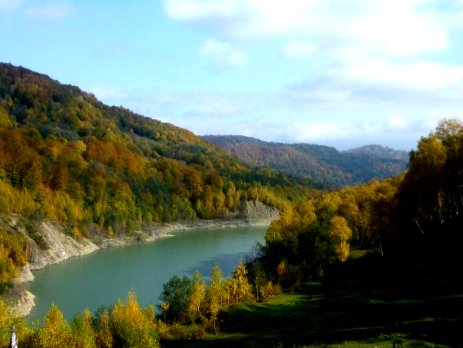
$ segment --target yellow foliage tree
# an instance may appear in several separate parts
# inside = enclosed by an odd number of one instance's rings
[[[65,342],[72,342],[72,336],[71,329],[68,323],[66,322],[62,313],[54,303],[50,308],[47,314],[45,321],[45,325],[41,328],[39,330],[37,334],[35,345],[39,347],[48,348],[61,348]]]
[[[347,259],[350,250],[349,241],[352,235],[352,232],[347,223],[344,217],[336,215],[332,218],[330,222],[329,233],[330,238],[334,241],[335,245],[335,253],[338,259],[343,262]]]
[[[229,284],[228,291],[230,295],[231,303],[237,303],[245,301],[250,301],[254,299],[253,290],[252,292],[252,287],[247,278],[247,271],[246,266],[241,261],[234,271],[233,276]]]
[[[188,303],[188,310],[187,308],[189,318],[191,322],[195,322],[198,317],[202,320],[203,315],[201,312],[201,306],[204,302],[206,293],[206,285],[201,276],[199,272],[195,272],[193,280],[193,286],[191,294]]]
[[[124,347],[135,347],[139,348],[158,347],[159,345],[157,331],[156,333],[154,318],[149,315],[150,311],[144,311],[140,306],[134,293],[135,292],[130,291],[124,304],[120,300],[115,304],[111,314],[111,320],[116,342]]]
[[[217,316],[223,304],[224,290],[223,278],[222,273],[220,267],[216,264],[213,268],[211,274],[211,281],[209,285],[206,290],[206,297],[205,301],[206,305],[206,312],[209,316],[213,324],[213,328],[215,329],[215,325],[217,318]]]

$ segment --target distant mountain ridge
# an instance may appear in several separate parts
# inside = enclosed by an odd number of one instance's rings
[[[343,152],[357,154],[369,155],[380,158],[389,159],[399,160],[408,162],[409,158],[409,153],[405,151],[400,150],[396,150],[386,147],[379,145],[367,145],[348,150]]]
[[[266,166],[274,170],[296,176],[311,179],[324,185],[336,187],[366,182],[374,178],[381,179],[398,175],[405,170],[408,162],[408,155],[406,151],[395,150],[378,145],[368,145],[346,151],[340,151],[332,147],[327,146],[301,143],[297,144],[291,144],[267,142],[250,137],[231,135],[225,136],[210,135],[202,137],[208,142],[234,155],[250,166]]]

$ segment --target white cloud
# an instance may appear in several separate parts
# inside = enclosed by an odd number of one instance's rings
[[[374,60],[371,59],[362,61],[350,62],[338,70],[333,70],[331,73],[343,78],[354,81],[361,81],[366,84],[393,86],[397,88],[406,88],[418,90],[426,90],[430,91],[453,87],[463,86],[463,65],[457,66],[451,66],[436,62],[428,61],[413,63],[397,63],[378,59]]]
[[[232,45],[226,42],[220,41],[213,39],[208,39],[199,50],[200,55],[207,58],[211,60],[213,64],[219,67],[239,67],[244,66],[247,62],[247,55],[241,50],[232,46]]]
[[[281,127],[283,133],[287,134],[286,138],[293,142],[297,142],[321,144],[332,146],[342,150],[369,144],[378,144],[398,149],[410,150],[415,147],[420,136],[424,136],[434,129],[437,124],[437,117],[425,117],[406,120],[404,118],[395,116],[389,117],[385,115],[366,121],[361,121],[351,120],[347,118],[345,120],[309,121],[300,121]]]
[[[308,58],[313,57],[318,51],[318,47],[314,44],[309,42],[298,40],[294,40],[285,44],[282,48],[281,53],[282,57],[291,59]]]
[[[447,31],[450,16],[455,17],[458,11],[453,7],[450,13],[440,9],[438,2],[423,0],[386,1],[382,0],[361,0],[349,2],[341,0],[294,0],[290,1],[274,0],[165,0],[164,5],[167,16],[177,20],[212,23],[217,31],[229,36],[243,38],[284,35],[302,35],[310,37],[316,41],[331,38],[343,45],[364,47],[368,46],[384,54],[403,55],[442,51],[448,47]]]
[[[408,127],[408,123],[406,119],[402,116],[396,115],[397,116],[393,116],[387,120],[387,121],[389,128],[394,130],[401,129],[405,129]]]
[[[445,54],[457,44],[450,39],[461,36],[455,33],[456,27],[462,27],[463,9],[454,3],[445,5],[435,0],[403,0],[399,1],[361,0],[347,2],[343,0],[294,0],[290,1],[274,0],[164,0],[166,12],[173,20],[194,21],[208,31],[213,30],[220,37],[235,41],[252,39],[254,44],[259,45],[259,40],[276,39],[286,41],[280,52],[282,58],[304,58],[326,63],[317,69],[324,74],[358,82],[381,84],[388,86],[433,90],[461,84],[463,66],[452,66],[440,61],[438,54]],[[204,56],[209,56],[217,64],[222,61],[226,65],[243,65],[248,58],[243,53],[220,41],[209,40],[201,50]]]
[[[297,122],[290,126],[291,132],[297,141],[302,142],[316,142],[328,138],[338,138],[348,134],[345,130],[345,125],[343,125],[338,122],[337,123],[321,122],[316,121],[314,122]]]
[[[170,17],[181,20],[197,20],[206,19],[212,17],[228,17],[236,15],[238,10],[237,5],[239,4],[234,0],[166,0],[164,3],[165,11]]]
[[[52,3],[45,5],[41,7],[33,7],[27,8],[25,12],[27,16],[47,20],[58,20],[63,19],[69,16],[73,11],[73,7],[70,3],[65,3],[55,2],[57,3]]]

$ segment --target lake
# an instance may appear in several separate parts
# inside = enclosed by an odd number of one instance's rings
[[[27,289],[36,295],[36,306],[28,319],[44,318],[51,304],[55,302],[68,320],[87,307],[93,312],[102,305],[110,306],[118,299],[125,299],[130,290],[134,290],[141,305],[145,306],[150,303],[158,304],[163,285],[174,275],[184,275],[191,276],[198,270],[207,280],[215,263],[221,267],[224,276],[229,276],[240,261],[252,253],[257,242],[263,243],[266,227],[242,227],[236,228],[198,230],[174,233],[174,237],[163,238],[150,243],[103,249],[89,255],[69,259],[63,262],[34,272],[35,280],[27,285]]]

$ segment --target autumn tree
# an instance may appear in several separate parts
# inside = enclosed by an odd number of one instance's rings
[[[420,139],[416,150],[411,152],[409,169],[400,186],[397,196],[397,203],[394,211],[397,228],[401,232],[398,237],[396,245],[401,245],[404,250],[413,248],[415,254],[421,250],[425,255],[431,247],[435,249],[434,255],[444,254],[448,256],[457,253],[457,246],[461,244],[462,239],[460,231],[462,223],[463,205],[461,198],[463,194],[463,180],[461,175],[463,168],[463,124],[458,120],[442,120],[435,131]]]
[[[218,313],[224,304],[224,290],[223,277],[222,272],[219,266],[215,264],[211,272],[210,283],[206,290],[206,297],[205,301],[206,305],[206,313],[209,317],[212,323],[213,329],[215,330]]]
[[[245,265],[241,260],[233,273],[231,281],[229,282],[227,291],[229,292],[229,296],[232,304],[241,302],[246,301],[250,301],[254,299],[252,288],[247,277],[247,270]]]
[[[190,322],[194,323],[197,318],[202,319],[204,318],[204,314],[201,311],[202,307],[204,303],[206,292],[206,285],[201,276],[199,272],[195,272],[193,279],[193,282],[190,297],[188,301],[188,315]]]
[[[133,292],[129,292],[125,303],[119,301],[115,304],[111,313],[111,324],[114,335],[113,334],[115,346],[132,347],[137,347],[141,348],[148,347],[158,347],[159,345],[158,337],[154,321],[154,311],[149,309],[144,311],[140,306]]]
[[[63,347],[64,342],[72,342],[72,334],[71,329],[69,325],[64,318],[62,313],[57,306],[53,304],[50,308],[46,316],[45,321],[45,325],[38,330],[35,342],[36,346],[47,348],[58,348]]]
[[[343,262],[347,259],[350,250],[349,241],[352,235],[352,232],[348,225],[346,220],[341,216],[336,216],[331,219],[328,233],[330,237],[334,242],[335,249],[334,249],[337,259]]]

